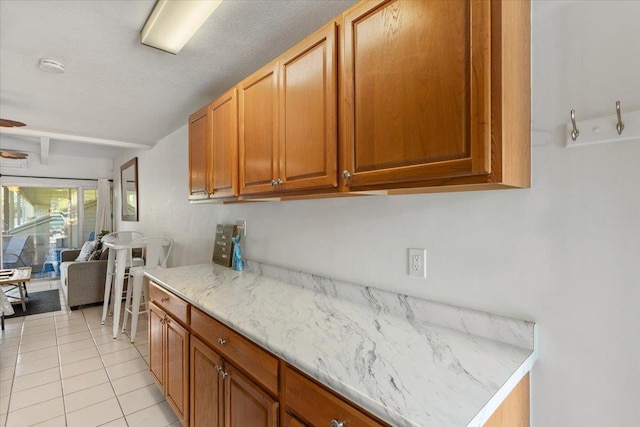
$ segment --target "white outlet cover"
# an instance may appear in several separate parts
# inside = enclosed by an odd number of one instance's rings
[[[408,272],[410,276],[422,277],[426,279],[427,275],[426,268],[426,260],[427,254],[426,249],[410,248],[408,251]]]

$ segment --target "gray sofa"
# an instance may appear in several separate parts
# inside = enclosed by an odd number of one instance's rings
[[[73,250],[65,250],[61,252],[61,269],[66,269],[66,277],[61,277],[61,287],[65,295],[68,305],[71,309],[75,309],[82,305],[97,303],[102,303],[104,299],[104,292],[107,267],[107,250],[103,251],[103,255],[100,260],[76,262],[74,261],[78,256],[80,249]]]

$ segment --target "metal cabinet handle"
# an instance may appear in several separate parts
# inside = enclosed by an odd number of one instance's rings
[[[331,419],[331,427],[344,427],[344,422],[342,421],[337,420],[333,419],[332,421]]]
[[[161,302],[167,302],[169,301],[169,297],[162,297],[161,300]]]
[[[217,365],[215,365],[215,369],[218,373],[222,371],[223,368],[221,366]]]
[[[218,344],[220,345],[224,345],[228,342],[226,340],[222,338],[218,338]]]
[[[281,186],[284,182],[282,179],[278,178],[277,183],[277,184]]]
[[[349,180],[351,177],[351,175],[349,171],[348,170],[344,170],[342,173],[342,178],[346,181],[345,184],[347,187],[349,184]]]
[[[271,187],[274,187],[278,184],[276,180],[271,180]]]
[[[228,375],[228,373],[222,370],[220,371],[219,372],[219,376],[223,381]]]

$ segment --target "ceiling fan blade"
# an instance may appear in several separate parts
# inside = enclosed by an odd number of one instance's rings
[[[21,122],[16,121],[7,119],[1,119],[0,117],[0,126],[3,127],[19,127],[26,126],[26,124]]]
[[[28,153],[10,151],[2,150],[0,150],[0,157],[8,159],[25,159],[28,157]]]

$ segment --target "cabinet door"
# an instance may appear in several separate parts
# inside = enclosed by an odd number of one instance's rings
[[[237,182],[238,160],[237,154],[238,150],[237,127],[237,100],[236,91],[234,87],[211,104],[210,109],[212,158],[210,176],[210,186],[212,193],[211,198],[218,198],[238,196]]]
[[[337,129],[336,24],[332,22],[299,43],[281,56],[279,68],[280,132],[280,159],[279,176],[283,181],[281,190],[294,190],[312,188],[337,187]]]
[[[288,411],[309,425],[316,426],[332,426],[332,421],[343,422],[345,426],[354,427],[370,427],[387,425],[377,421],[327,390],[322,386],[304,376],[304,375],[288,367],[285,372],[286,379],[284,396]]]
[[[285,419],[284,426],[287,427],[306,427],[305,424],[287,412],[285,415]]]
[[[275,61],[262,68],[239,84],[239,182],[241,194],[250,194],[272,192],[278,188],[274,184],[277,179],[278,157],[278,96],[277,63]]]
[[[162,387],[164,387],[164,355],[163,351],[164,343],[164,321],[165,313],[153,303],[149,303],[149,320],[148,324],[149,330],[149,367],[151,372]]]
[[[165,393],[166,399],[180,420],[184,425],[188,425],[188,393],[189,389],[188,385],[189,371],[189,332],[170,317],[166,315],[165,320],[166,339],[165,354],[166,375],[165,378]]]
[[[490,173],[491,157],[491,93],[490,2],[481,0],[428,1],[377,0],[365,3],[345,13],[342,37],[344,69],[343,89],[343,168],[351,174],[344,184],[350,188]]]
[[[219,371],[224,365],[223,359],[199,339],[191,336],[190,367],[190,427],[201,427],[222,426],[224,421],[223,416],[223,401],[224,397],[223,390],[223,382],[220,378]]]
[[[208,181],[208,166],[211,155],[209,138],[210,132],[208,127],[210,122],[208,119],[208,107],[206,107],[190,116],[189,123],[189,155],[190,199],[197,199],[208,198],[209,187],[207,187]]]
[[[278,426],[278,412],[279,404],[277,400],[272,397],[231,365],[227,364],[224,369],[227,374],[225,388],[225,427],[274,427]]]

